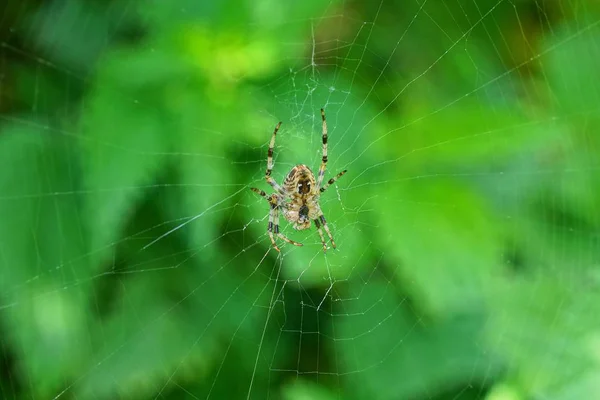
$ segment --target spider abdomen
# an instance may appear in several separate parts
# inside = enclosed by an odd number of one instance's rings
[[[316,181],[313,173],[307,165],[299,164],[292,168],[286,177],[283,185],[284,195],[290,199],[287,205],[286,219],[294,224],[295,230],[303,230],[310,227],[312,218],[316,213],[314,205],[319,193],[316,187]]]
[[[300,164],[293,167],[286,177],[284,183],[284,190],[288,196],[295,194],[300,195],[304,197],[308,197],[312,196],[316,186],[315,176],[308,166]]]

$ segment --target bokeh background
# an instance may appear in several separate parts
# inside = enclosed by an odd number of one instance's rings
[[[559,400],[600,398],[600,160],[600,5],[595,0],[502,0],[260,1],[8,0],[0,9],[0,399],[416,399]],[[281,255],[272,249],[266,233],[268,205],[248,188],[269,189],[264,180],[268,142],[275,123],[284,121],[276,143],[274,177],[280,181],[294,164],[305,163],[317,170],[321,155],[320,107],[326,110],[329,126],[329,177],[346,167],[349,172],[322,196],[321,204],[339,247],[323,254],[316,230],[297,232],[282,220],[282,232],[305,246],[282,245]]]

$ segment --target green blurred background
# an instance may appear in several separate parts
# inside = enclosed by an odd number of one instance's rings
[[[595,0],[307,1],[10,0],[0,8],[0,354],[0,399],[444,399],[531,400],[600,399],[600,157],[600,7]],[[281,255],[272,250],[266,233],[268,205],[248,188],[270,189],[264,180],[268,142],[276,121],[284,121],[275,149],[274,176],[279,182],[294,164],[305,163],[317,170],[321,155],[320,107],[325,107],[329,125],[329,177],[346,167],[349,171],[320,200],[339,248],[323,254],[316,229],[297,232],[282,220],[282,232],[305,247],[282,244]]]

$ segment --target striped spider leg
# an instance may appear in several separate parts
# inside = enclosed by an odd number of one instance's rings
[[[344,170],[340,172],[334,177],[330,179],[324,186],[321,186],[324,178],[328,159],[328,148],[327,144],[328,140],[328,133],[326,119],[324,109],[321,107],[322,127],[322,162],[319,171],[317,185],[319,195],[327,190],[328,187],[334,183],[348,171]],[[318,231],[324,250],[326,252],[326,245],[323,233],[321,229],[321,225],[323,226],[331,242],[333,248],[335,249],[336,245],[323,213],[319,206],[318,208],[319,212],[313,221]]]

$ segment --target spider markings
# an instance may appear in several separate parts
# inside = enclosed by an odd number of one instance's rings
[[[279,232],[279,217],[281,211],[286,220],[293,224],[294,229],[299,230],[309,229],[312,220],[315,224],[325,252],[327,248],[322,227],[328,236],[334,249],[336,245],[319,203],[320,196],[326,189],[347,172],[347,170],[343,170],[322,186],[328,160],[327,145],[328,136],[326,120],[324,110],[321,108],[322,124],[322,162],[320,166],[317,180],[309,167],[303,164],[295,165],[285,178],[283,185],[279,185],[271,176],[273,165],[273,154],[275,139],[281,125],[280,121],[275,128],[270,141],[267,159],[267,168],[264,177],[276,192],[268,196],[263,190],[255,188],[249,188],[254,192],[266,199],[270,204],[268,232],[272,245],[276,250],[280,251],[275,241],[275,236],[295,246],[302,246],[301,243],[293,241]]]

